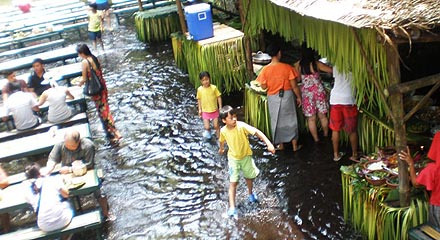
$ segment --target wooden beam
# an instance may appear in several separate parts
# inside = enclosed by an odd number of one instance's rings
[[[406,133],[405,122],[403,121],[404,115],[403,101],[403,97],[401,93],[395,93],[390,96],[390,101],[392,110],[395,117],[393,120],[393,125],[395,136],[395,146],[398,153],[406,148],[407,142],[406,137]],[[410,202],[410,193],[409,176],[408,167],[407,163],[399,159],[398,161],[399,183],[399,191],[400,207],[405,207],[409,206]],[[389,78],[390,84],[396,85],[400,83],[400,65],[398,53],[389,45],[386,46],[387,61],[388,67],[387,67]]]
[[[420,108],[426,104],[432,94],[435,93],[440,86],[440,81],[438,81],[430,90],[410,111],[405,116],[403,120],[405,122],[409,120]]]
[[[184,15],[182,5],[180,0],[176,0],[176,3],[179,17],[179,21],[181,26],[181,30],[184,35],[187,31],[187,29]]]
[[[212,8],[225,13],[233,17],[238,16],[237,14],[222,8],[210,3],[210,4]]]
[[[139,11],[143,11],[143,9],[142,0],[138,0]]]
[[[359,47],[362,56],[365,61],[367,70],[371,76],[372,78],[373,83],[378,92],[379,96],[384,103],[384,107],[387,113],[394,122],[395,118],[395,117],[389,106],[388,106],[386,97],[383,90],[381,89],[377,79],[376,75],[373,70],[373,68],[368,60],[368,59],[362,44],[356,31],[352,26],[351,28],[350,28],[354,36],[355,40]],[[399,74],[399,83],[400,81],[400,72]]]
[[[399,38],[392,38],[392,41],[397,44],[408,44],[421,43],[440,42],[440,35],[423,35],[416,39],[412,38],[410,43],[409,39]]]
[[[440,73],[438,74],[432,75],[415,80],[413,80],[408,82],[396,84],[391,86],[386,89],[385,90],[385,94],[386,96],[397,93],[404,93],[424,87],[432,85],[437,83],[440,82]]]

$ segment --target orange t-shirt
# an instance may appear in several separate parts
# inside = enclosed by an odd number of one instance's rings
[[[281,89],[288,90],[292,89],[289,81],[295,79],[298,75],[297,71],[289,64],[281,63],[274,64],[270,64],[264,67],[256,80],[261,84],[267,84],[267,94],[270,95],[278,94]]]

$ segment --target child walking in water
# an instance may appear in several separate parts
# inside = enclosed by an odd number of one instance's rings
[[[227,143],[229,148],[228,153],[228,162],[230,179],[229,192],[229,205],[228,216],[238,219],[238,214],[235,207],[236,191],[240,172],[243,172],[243,175],[246,181],[249,196],[248,198],[251,203],[258,201],[252,190],[253,186],[253,181],[259,173],[259,170],[256,166],[252,158],[252,151],[249,144],[248,135],[255,135],[261,139],[266,144],[268,149],[271,153],[275,153],[275,148],[266,136],[259,130],[241,121],[237,121],[237,117],[234,110],[231,106],[227,105],[220,109],[220,117],[225,126],[221,128],[219,142],[220,142],[219,153],[221,156],[224,152],[224,144]]]
[[[210,83],[210,73],[204,71],[199,74],[199,78],[201,82],[201,86],[197,90],[198,110],[199,115],[203,120],[205,130],[204,137],[211,138],[210,127],[210,121],[212,120],[214,128],[218,139],[220,131],[218,120],[219,114],[219,108],[222,108],[222,103],[221,94],[215,85]]]
[[[93,42],[93,46],[95,51],[97,50],[97,42],[99,42],[104,51],[104,47],[102,39],[103,21],[103,17],[102,12],[98,12],[97,5],[96,3],[89,4],[90,8],[90,12],[88,14],[88,21],[89,19],[88,28],[88,35],[89,39]]]

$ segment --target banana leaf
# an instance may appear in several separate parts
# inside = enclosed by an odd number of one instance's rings
[[[171,33],[178,31],[180,27],[179,20],[177,13],[177,9],[176,5],[170,5],[168,6],[160,7],[146,10],[141,12],[136,12],[134,15],[135,21],[135,25],[137,36],[140,41],[149,43],[154,42],[160,42],[169,39]]]

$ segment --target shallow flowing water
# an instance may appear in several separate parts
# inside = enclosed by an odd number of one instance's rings
[[[190,85],[186,74],[181,72],[174,64],[171,43],[164,43],[152,46],[143,44],[136,39],[131,22],[104,35],[106,51],[99,53],[108,87],[110,106],[118,128],[125,137],[120,147],[112,148],[108,147],[102,128],[91,103],[89,103],[89,113],[93,139],[98,146],[97,165],[104,169],[105,177],[103,188],[109,199],[112,213],[117,217],[115,221],[106,224],[104,234],[106,239],[361,239],[343,223],[341,183],[339,168],[341,164],[331,161],[331,143],[328,138],[317,145],[307,140],[310,136],[303,137],[304,149],[295,154],[290,151],[273,155],[267,152],[265,145],[252,137],[251,141],[255,162],[262,172],[255,182],[254,189],[261,203],[252,205],[247,202],[246,189],[242,178],[237,193],[237,200],[239,211],[239,221],[224,218],[228,201],[227,193],[228,187],[227,156],[219,156],[217,143],[203,141],[202,136],[203,125],[197,114],[194,86]]]

